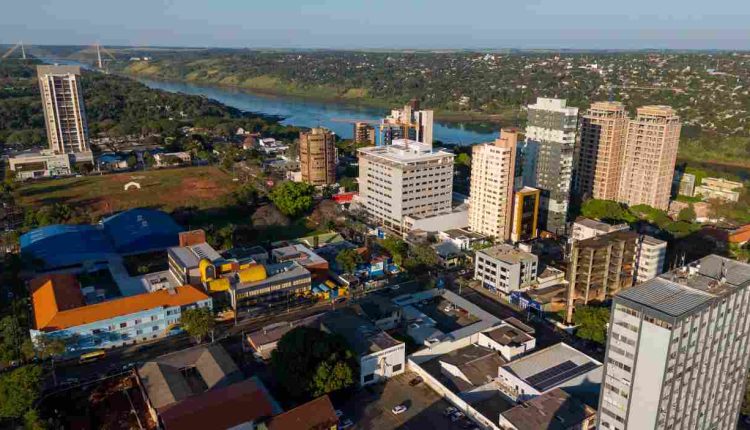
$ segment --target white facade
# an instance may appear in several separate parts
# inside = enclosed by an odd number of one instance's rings
[[[648,236],[642,236],[639,240],[636,258],[636,282],[641,283],[654,278],[663,273],[666,262],[667,246],[667,242]]]
[[[507,323],[506,323],[480,334],[477,340],[477,344],[495,351],[499,352],[505,360],[510,361],[531,351],[535,348],[536,344],[535,338],[523,332],[519,329]]]
[[[474,279],[481,281],[483,287],[497,293],[508,295],[513,291],[520,290],[528,286],[536,279],[538,268],[538,259],[536,255],[519,250],[510,245],[499,245],[476,252]]]
[[[629,225],[624,223],[622,224],[613,225],[587,218],[578,217],[573,224],[570,237],[570,241],[581,241],[616,231],[628,230],[630,229]]]
[[[360,386],[364,386],[377,383],[398,375],[404,373],[406,364],[405,344],[400,343],[392,347],[367,355],[360,356]]]
[[[513,191],[515,175],[517,133],[513,131],[503,130],[499,139],[494,142],[474,146],[472,150],[472,161],[469,212],[469,227],[475,232],[504,240],[509,240],[512,226]]]
[[[83,99],[83,92],[79,82],[80,68],[76,66],[37,65],[37,71],[45,119],[46,132],[49,143],[49,149],[60,154],[90,151],[87,121]]]
[[[22,180],[58,176],[64,176],[73,174],[74,170],[73,166],[77,163],[93,163],[93,154],[90,152],[58,154],[48,150],[37,153],[25,153],[8,159],[9,169],[14,172],[16,180]]]
[[[394,140],[392,145],[363,148],[359,149],[359,201],[371,218],[380,224],[397,231],[404,231],[404,216],[420,217],[420,218],[452,213],[453,154],[443,150],[435,150],[429,145],[407,140]]]
[[[635,429],[735,429],[743,400],[750,353],[748,308],[750,301],[750,265],[712,255],[615,295],[610,324],[598,420],[600,429],[616,430]]]
[[[428,232],[436,232],[454,229],[459,229],[467,227],[469,223],[468,218],[468,208],[464,205],[454,208],[451,212],[447,213],[424,217],[414,216],[404,216],[404,228],[409,231],[414,230],[420,230]]]

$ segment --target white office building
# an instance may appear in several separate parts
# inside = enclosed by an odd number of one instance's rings
[[[636,268],[635,279],[636,283],[642,283],[655,277],[663,273],[666,262],[667,246],[667,242],[647,235],[644,235],[639,238],[636,253]]]
[[[453,154],[441,149],[433,149],[431,145],[409,140],[394,140],[391,145],[362,148],[358,150],[359,156],[359,202],[374,221],[392,230],[399,232],[405,230],[404,217],[408,216],[416,219],[438,215],[449,214],[453,211],[452,204]]]
[[[497,294],[509,295],[511,292],[523,289],[536,280],[538,269],[538,256],[520,250],[510,245],[504,244],[477,251],[475,257],[475,266],[474,279],[481,281],[483,287]]]
[[[737,428],[738,414],[743,401],[750,354],[750,319],[748,309],[750,301],[750,265],[711,255],[683,267],[621,292],[614,297],[599,407],[598,425],[600,429],[617,430],[666,429],[698,429],[727,430]]]

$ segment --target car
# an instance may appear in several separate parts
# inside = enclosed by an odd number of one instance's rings
[[[413,378],[409,383],[410,386],[414,386],[418,385],[423,382],[423,378],[420,376],[416,376],[418,377]]]
[[[457,410],[455,407],[451,406],[450,406],[446,408],[443,413],[444,416],[449,416],[458,411]]]
[[[453,309],[453,307],[449,305],[447,306],[443,309],[444,311],[444,312],[448,313],[452,311]]]
[[[417,323],[412,323],[408,325],[409,329],[417,329],[421,326]]]
[[[339,423],[338,428],[340,430],[346,429],[353,426],[353,424],[354,424],[352,420],[348,418],[345,419]]]
[[[397,285],[393,285],[389,288],[392,290],[398,290],[400,287],[400,285],[396,284]]]
[[[341,418],[343,415],[343,411],[339,410],[341,409],[336,409],[335,412],[335,414],[337,418]]]
[[[397,415],[405,412],[408,408],[407,406],[403,404],[399,404],[399,405],[394,406],[391,411],[393,414]]]
[[[423,299],[420,303],[421,305],[425,305],[429,304],[429,302],[426,298],[424,301]]]
[[[463,418],[464,416],[463,412],[457,411],[450,415],[450,417],[452,422],[456,422]]]

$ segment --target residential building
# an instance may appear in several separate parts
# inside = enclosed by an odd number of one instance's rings
[[[520,328],[506,322],[480,334],[477,340],[478,345],[498,352],[507,361],[513,360],[521,356],[534,349],[536,345],[536,341],[533,336]]]
[[[576,303],[585,305],[592,301],[602,302],[618,291],[632,286],[635,273],[636,253],[639,236],[635,232],[625,231],[617,231],[580,241],[573,242],[568,265],[568,289],[566,321],[571,324]]]
[[[180,151],[182,152],[161,153],[157,153],[153,156],[155,163],[155,167],[166,167],[184,165],[190,165],[192,160],[191,154],[190,152]]]
[[[413,140],[431,146],[433,142],[433,110],[419,110],[419,102],[413,99],[401,109],[396,109],[392,110],[390,115],[383,119],[379,127],[381,145],[390,145],[395,140]]]
[[[346,309],[329,312],[321,320],[321,330],[341,335],[347,342],[355,354],[359,357],[360,375],[359,385],[364,386],[380,382],[391,377],[404,373],[406,357],[404,343],[397,341],[368,320]]]
[[[358,313],[366,317],[381,330],[391,330],[398,327],[402,318],[402,308],[393,303],[388,297],[377,295],[368,295],[357,302],[354,306]]]
[[[376,143],[376,137],[375,128],[368,123],[364,122],[356,122],[353,126],[353,140],[355,144],[367,144],[373,147]]]
[[[24,152],[8,158],[8,165],[11,171],[15,172],[15,179],[20,181],[31,179],[61,176],[68,176],[76,173],[77,167],[88,165],[93,168],[94,159],[92,152],[62,153],[56,153],[49,150],[45,150],[38,152]]]
[[[334,135],[330,130],[323,128],[314,128],[309,131],[300,133],[299,144],[300,168],[302,175],[302,181],[311,185],[318,186],[329,185],[336,182],[336,152]]]
[[[612,430],[649,429],[708,429],[727,430],[737,428],[739,412],[744,400],[750,350],[747,334],[750,329],[750,314],[746,311],[750,298],[750,265],[715,255],[710,255],[615,295],[608,330],[605,366],[597,419],[599,428]]]
[[[676,160],[681,127],[680,119],[675,110],[668,106],[644,106],[637,109],[636,117],[628,121],[622,164],[622,172],[617,200],[630,206],[645,204],[661,210],[668,210],[670,195]]]
[[[540,350],[507,363],[499,368],[498,377],[502,392],[516,401],[527,401],[558,388],[563,388],[569,393],[585,398],[594,398],[598,395],[602,378],[602,363],[590,357],[566,344],[561,342],[545,349]]]
[[[641,235],[638,241],[636,257],[635,276],[636,283],[642,283],[653,278],[663,273],[666,262],[667,248],[667,242],[647,235]]]
[[[696,177],[694,174],[686,173],[676,169],[673,181],[673,195],[681,195],[691,197],[695,195],[695,191]]]
[[[273,351],[276,349],[278,342],[284,335],[293,329],[299,327],[318,327],[320,320],[324,314],[320,313],[298,320],[271,324],[260,329],[245,335],[245,347],[249,348],[256,356],[265,360],[269,360]]]
[[[454,201],[450,212],[431,215],[414,215],[404,216],[403,221],[404,231],[418,231],[434,233],[441,231],[467,228],[469,225],[469,205],[465,203],[458,203]]]
[[[268,430],[298,430],[302,429],[321,430],[337,430],[339,418],[327,394],[322,396],[273,417],[266,424]]]
[[[588,405],[559,387],[540,396],[535,397],[501,413],[499,424],[505,430],[594,430],[596,423],[596,409]]]
[[[83,98],[83,93],[80,83],[80,66],[40,65],[37,70],[47,135],[50,150],[59,154],[90,152],[88,128]]]
[[[404,216],[421,217],[447,214],[452,212],[453,154],[442,149],[434,150],[431,145],[409,140],[394,140],[391,145],[363,148],[359,148],[359,200],[363,208],[375,222],[397,232],[405,231],[404,224]]]
[[[541,190],[539,225],[541,229],[556,235],[565,234],[572,179],[574,152],[578,122],[578,108],[567,106],[566,99],[538,98],[536,103],[528,106],[528,117],[526,131],[526,139],[530,147],[535,153],[531,158],[535,159],[533,177],[533,183],[527,184]]]
[[[87,350],[117,347],[172,335],[179,326],[181,312],[187,309],[200,307],[212,308],[212,299],[196,287],[184,286],[102,300],[103,294],[84,290],[75,275],[67,273],[41,276],[32,280],[30,286],[33,315],[30,333],[32,339],[45,336],[66,341],[67,352],[83,352]]]
[[[576,153],[576,184],[578,195],[591,198],[609,200],[616,200],[618,196],[621,171],[621,162],[628,119],[625,107],[621,102],[594,102],[581,118],[580,127],[579,143]]]
[[[538,189],[530,187],[523,187],[515,193],[513,201],[513,224],[510,238],[513,243],[529,241],[538,237],[538,222],[540,197],[541,193]]]
[[[610,233],[617,231],[629,230],[630,228],[627,223],[617,224],[614,225],[584,217],[578,216],[574,222],[571,230],[570,241],[579,241]]]
[[[732,181],[721,178],[706,177],[701,180],[701,184],[695,187],[694,195],[700,195],[703,200],[717,199],[732,202],[739,201],[740,191],[744,185],[740,182]]]
[[[135,373],[137,382],[152,418],[159,428],[167,430],[178,430],[198,427],[208,429],[238,428],[243,425],[261,422],[271,416],[282,412],[281,408],[271,395],[261,380],[255,377],[243,381],[244,376],[232,359],[222,347],[216,344],[198,346],[160,356],[137,367]]]
[[[750,241],[750,224],[746,224],[734,230],[729,233],[728,242],[735,245],[739,246],[744,245]]]
[[[328,277],[329,264],[326,260],[318,255],[305,245],[301,244],[291,244],[286,246],[275,248],[271,250],[271,256],[274,263],[284,263],[294,261],[309,271],[314,279],[321,281],[325,281]]]
[[[538,268],[538,257],[533,254],[519,250],[510,245],[504,244],[476,251],[475,256],[475,264],[474,279],[481,281],[483,287],[497,294],[507,295],[527,287],[536,279]]]
[[[488,239],[486,236],[464,229],[450,229],[441,231],[438,234],[438,239],[443,242],[447,241],[452,243],[459,249],[463,251],[471,250],[473,246],[488,243]]]
[[[515,176],[516,150],[518,138],[518,130],[508,129],[503,129],[495,142],[472,146],[472,161],[469,212],[469,226],[472,231],[502,240],[508,240],[511,234],[514,181]]]

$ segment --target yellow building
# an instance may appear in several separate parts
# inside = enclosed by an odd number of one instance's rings
[[[532,187],[526,187],[516,192],[514,197],[513,220],[511,239],[514,243],[518,242],[527,241],[536,238],[538,233],[538,221],[540,194],[540,190]]]

